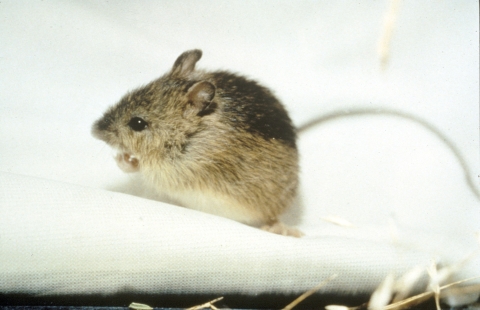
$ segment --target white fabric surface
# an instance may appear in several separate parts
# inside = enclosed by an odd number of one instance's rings
[[[322,291],[345,293],[371,292],[391,271],[398,276],[416,266],[427,266],[433,258],[447,267],[471,256],[449,280],[480,276],[480,257],[472,254],[479,249],[480,202],[467,185],[457,159],[442,140],[417,123],[392,116],[368,116],[345,118],[325,123],[301,135],[299,142],[302,172],[299,202],[284,219],[302,230],[307,236],[297,239],[274,235],[222,218],[138,197],[146,196],[136,176],[123,174],[116,166],[108,146],[90,136],[90,124],[127,91],[162,75],[184,49],[201,48],[205,53],[198,66],[210,69],[229,69],[249,75],[272,88],[287,107],[296,125],[336,109],[359,107],[385,107],[407,112],[428,120],[455,143],[466,160],[471,177],[477,186],[480,171],[479,148],[478,2],[407,1],[402,4],[394,31],[390,64],[382,73],[375,50],[388,2],[326,1],[242,1],[110,2],[2,1],[0,8],[0,187],[0,292],[67,293],[114,292],[125,288],[145,292],[234,292],[245,293],[306,291],[334,273],[340,275]],[[321,219],[332,215],[350,221],[355,227],[341,227]]]

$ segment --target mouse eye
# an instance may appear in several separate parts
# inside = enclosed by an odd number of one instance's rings
[[[135,131],[142,131],[148,127],[148,123],[144,120],[142,118],[136,117],[134,117],[129,121],[128,126]]]

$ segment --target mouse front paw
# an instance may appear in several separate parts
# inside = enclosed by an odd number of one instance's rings
[[[293,227],[290,227],[280,222],[276,222],[274,223],[269,225],[265,225],[261,227],[262,230],[281,235],[285,236],[289,236],[299,238],[303,236],[304,234],[299,230]]]
[[[129,173],[135,172],[139,171],[139,162],[137,158],[127,153],[118,153],[115,158],[116,161],[119,168],[123,171]]]

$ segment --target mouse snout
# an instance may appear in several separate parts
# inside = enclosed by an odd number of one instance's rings
[[[100,131],[104,131],[109,129],[113,122],[113,117],[109,114],[105,114],[102,118],[98,119],[94,124],[94,128],[95,128]]]
[[[91,131],[92,135],[96,138],[107,142],[107,136],[114,131],[112,131],[113,119],[108,115],[103,115],[105,116],[101,118],[96,121],[93,125]]]

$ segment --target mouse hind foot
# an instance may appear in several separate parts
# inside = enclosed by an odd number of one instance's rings
[[[303,236],[304,235],[301,231],[296,228],[288,226],[280,222],[275,222],[275,223],[262,226],[261,228],[262,230],[281,235],[285,236],[289,236],[299,238]]]

